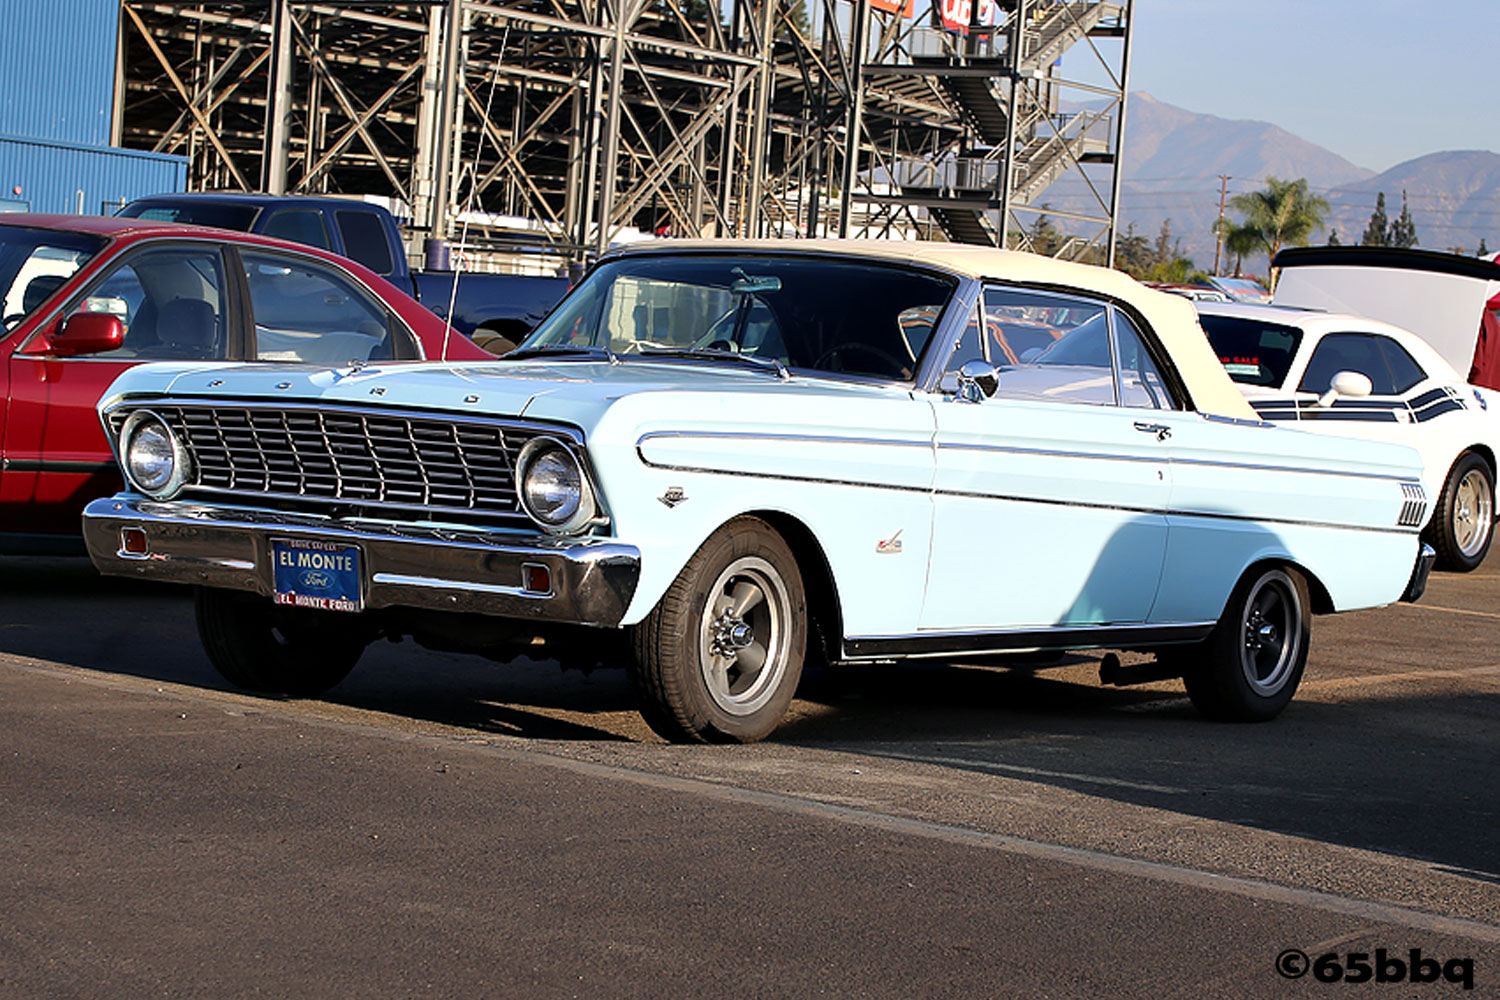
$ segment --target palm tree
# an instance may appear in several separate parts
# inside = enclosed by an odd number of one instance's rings
[[[1327,199],[1310,193],[1306,178],[1286,182],[1270,176],[1265,189],[1235,196],[1230,203],[1235,210],[1245,216],[1244,222],[1230,229],[1228,235],[1241,245],[1250,243],[1250,251],[1263,248],[1272,259],[1284,245],[1307,245],[1313,232],[1322,227],[1330,206]]]
[[[1236,224],[1226,219],[1221,228],[1226,256],[1234,260],[1234,277],[1240,277],[1244,258],[1261,250],[1263,246],[1260,231],[1251,226]]]

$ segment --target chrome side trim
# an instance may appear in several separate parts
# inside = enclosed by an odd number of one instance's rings
[[[949,490],[866,481],[838,479],[780,473],[776,474],[653,462],[641,452],[640,443],[651,437],[696,436],[697,432],[654,432],[637,440],[637,453],[642,463],[652,468],[691,473],[837,486],[847,486],[889,491],[929,493],[935,496],[948,496],[1107,510],[1163,516],[1201,517],[1223,520],[1286,524],[1313,527],[1408,534],[1411,530],[1401,527],[1379,527],[1293,519],[1158,507],[1135,506],[968,491]],[[770,437],[778,439],[884,444],[911,444],[915,443],[872,439],[837,439],[803,435],[755,435],[736,432],[701,432],[704,436],[740,438]],[[1166,463],[1166,458],[1155,459],[1053,452],[1045,454],[1067,457],[1117,458],[1122,461]],[[1016,452],[1026,450],[992,446],[970,446],[944,445],[940,447]],[[1398,477],[1370,474],[1374,478],[1385,479]],[[1292,470],[1314,472],[1318,470]]]
[[[938,489],[933,491],[936,496],[949,496],[1105,510],[1170,517],[1192,517],[1218,520],[1301,526],[1386,533],[1412,534],[1409,528],[1355,525],[1268,516],[1235,514],[1213,511],[1203,511],[1165,507],[1133,506],[1070,500]]]
[[[1206,637],[1216,625],[1213,621],[1164,624],[1121,624],[1043,627],[990,631],[921,632],[894,636],[850,636],[843,640],[843,659],[852,660],[987,654],[1029,649],[1127,648],[1199,641]]]
[[[1221,461],[1180,457],[1166,453],[1158,456],[1135,456],[1118,454],[1044,449],[1002,445],[938,442],[937,447],[942,450],[960,450],[1037,455],[1047,457],[1094,459],[1105,461],[1141,462],[1160,464],[1185,465],[1216,468],[1229,468],[1253,471],[1280,472],[1388,480],[1407,480],[1406,476],[1393,473],[1353,472],[1304,467]]]
[[[757,433],[738,431],[684,431],[656,431],[645,433],[638,438],[636,444],[637,452],[648,441],[673,438],[723,440],[733,439],[824,443],[842,445],[860,445],[933,448],[932,439],[913,440],[831,435],[820,435],[785,433]]]

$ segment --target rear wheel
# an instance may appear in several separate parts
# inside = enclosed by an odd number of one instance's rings
[[[771,734],[785,714],[800,678],[807,642],[807,606],[802,580],[794,557],[782,537],[762,520],[746,517],[730,522],[709,538],[692,557],[652,613],[633,630],[634,654],[631,674],[646,722],[660,735],[674,741],[719,742],[753,742]]]
[[[1437,553],[1437,565],[1443,569],[1465,572],[1477,569],[1487,554],[1493,536],[1495,486],[1494,475],[1486,461],[1475,452],[1466,452],[1456,462],[1447,479],[1433,517],[1429,533]]]
[[[253,691],[305,697],[318,696],[342,681],[357,663],[371,637],[364,634],[357,621],[339,613],[284,608],[263,597],[230,590],[199,588],[196,597],[196,616],[200,639],[213,666],[230,684]]]
[[[1222,721],[1248,722],[1269,720],[1279,714],[1293,698],[1305,668],[1310,638],[1308,587],[1301,575],[1291,568],[1273,566],[1254,569],[1238,582],[1217,625],[1201,646],[1187,655],[1176,655],[1185,666],[1183,677],[1187,691],[1196,708],[1207,717]]]

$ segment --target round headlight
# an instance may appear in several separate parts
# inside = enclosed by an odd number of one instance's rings
[[[144,493],[158,499],[168,498],[180,490],[186,481],[188,473],[188,458],[179,440],[162,419],[152,412],[142,410],[130,415],[121,430],[121,452],[125,471],[130,482]]]
[[[539,437],[529,442],[522,450],[518,460],[519,495],[522,506],[531,517],[548,530],[564,533],[576,530],[594,518],[595,508],[592,492],[578,460],[566,446],[553,438]]]

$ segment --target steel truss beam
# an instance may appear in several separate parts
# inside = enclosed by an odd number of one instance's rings
[[[122,144],[187,155],[193,189],[262,189],[386,196],[410,219],[414,239],[462,237],[479,250],[540,241],[579,262],[631,228],[685,235],[807,236],[838,233],[957,239],[945,219],[953,197],[989,220],[974,230],[990,242],[1022,244],[1048,186],[1059,175],[1082,177],[1091,202],[1052,214],[1095,233],[1069,242],[1069,253],[1113,243],[1117,178],[1081,166],[1117,151],[1127,66],[1095,37],[1128,35],[1130,0],[997,0],[1003,23],[968,39],[870,8],[868,0],[413,0],[390,3],[318,0],[124,0]],[[1085,126],[1057,105],[1068,85],[1050,67],[1063,50],[1082,45],[1105,67],[1077,87],[1109,105]],[[782,9],[803,2],[811,23],[799,28]]]

